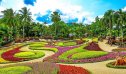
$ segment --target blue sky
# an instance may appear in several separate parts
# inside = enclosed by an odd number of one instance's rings
[[[30,10],[32,13],[32,17],[34,21],[39,22],[44,22],[51,23],[51,20],[50,15],[51,15],[53,11],[58,11],[61,15],[62,20],[68,23],[76,22],[81,23],[79,22],[84,23],[90,23],[95,20],[93,19],[97,16],[102,17],[105,12],[110,9],[116,10],[120,9],[124,9],[122,10],[126,11],[126,0],[0,0],[1,1],[0,10],[1,11],[7,8],[13,8],[14,10],[18,10],[25,6],[30,9]],[[2,15],[1,12],[0,14]]]

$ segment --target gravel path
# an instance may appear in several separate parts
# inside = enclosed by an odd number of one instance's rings
[[[98,42],[100,48],[104,50],[104,51],[111,52],[112,52],[112,49],[118,48],[118,46],[112,45],[112,46],[108,44],[106,44],[107,40],[103,40],[103,42]]]

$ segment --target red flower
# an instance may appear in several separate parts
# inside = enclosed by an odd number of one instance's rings
[[[80,67],[71,66],[63,65],[59,65],[60,69],[61,70],[57,73],[60,74],[90,74],[88,71]]]

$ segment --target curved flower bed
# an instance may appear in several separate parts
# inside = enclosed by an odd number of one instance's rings
[[[91,73],[87,71],[87,70],[80,67],[71,66],[65,65],[59,65],[60,69],[58,73],[59,74],[89,74]]]
[[[115,57],[119,55],[122,56],[126,56],[126,52],[122,52],[116,53],[117,52],[112,52],[106,55],[94,58],[80,59],[79,60],[73,59],[68,59],[66,60],[60,59],[54,56],[55,54],[53,56],[47,57],[44,61],[58,62],[67,63],[88,63],[99,62],[108,60],[113,59],[117,58]]]
[[[22,52],[19,50],[22,46],[19,47],[15,48],[12,50],[7,51],[2,54],[1,57],[6,60],[11,61],[20,61],[24,60],[24,58],[20,58],[14,57],[14,54],[17,53]]]
[[[64,47],[60,47],[50,46],[46,46],[52,48],[57,48],[58,50],[59,51],[55,53],[55,54],[45,58],[44,59],[43,61],[54,61],[58,60],[59,55],[60,55],[65,52],[74,48],[80,47],[78,46],[74,46]]]

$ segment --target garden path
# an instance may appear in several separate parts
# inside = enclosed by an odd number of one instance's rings
[[[112,52],[112,50],[118,48],[118,46],[114,45],[110,46],[112,45],[106,44],[107,42],[107,40],[103,40],[103,42],[98,42],[100,48],[104,49],[103,50],[108,52]]]

